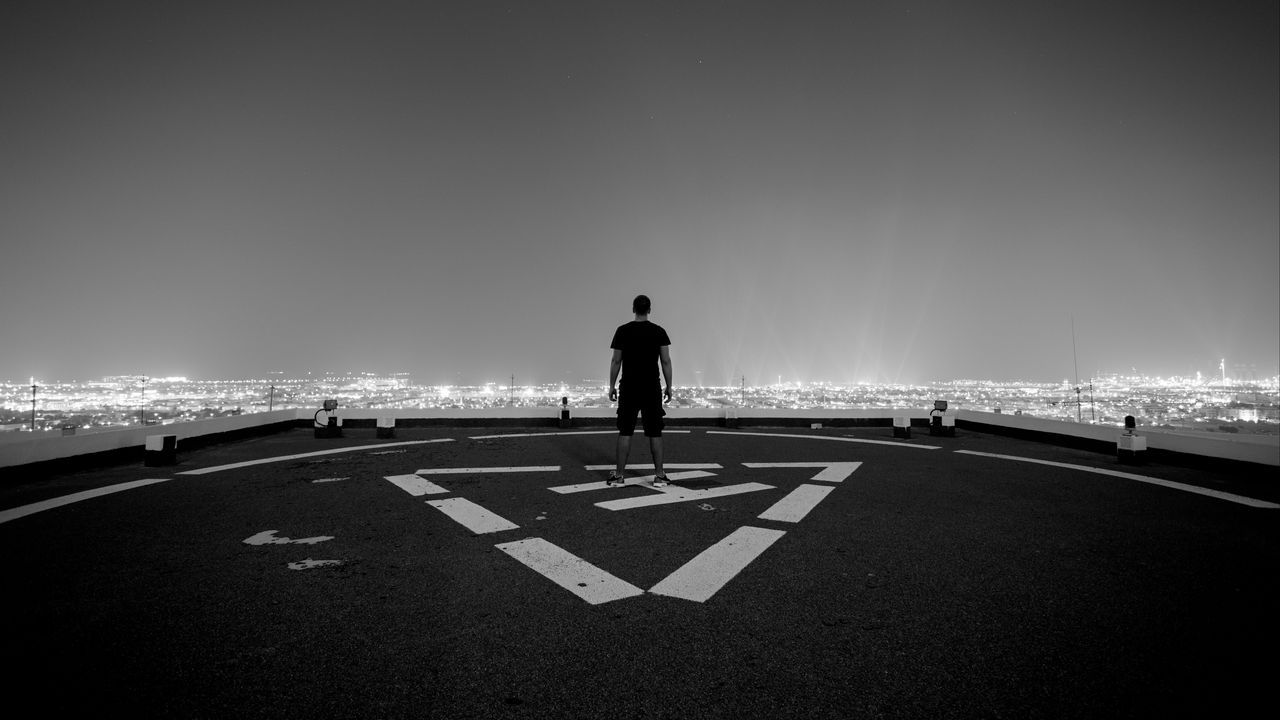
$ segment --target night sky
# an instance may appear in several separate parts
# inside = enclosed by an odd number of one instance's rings
[[[632,296],[645,292],[671,337],[677,386],[814,380],[918,383],[963,378],[1060,380],[1074,376],[1072,324],[1081,379],[1106,372],[1216,376],[1220,358],[1268,377],[1280,371],[1280,25],[1276,2],[1186,3],[1150,2],[293,2],[7,2],[0,20],[0,379],[86,380],[113,374],[261,377],[271,370],[405,372],[421,383],[554,383],[607,378],[612,330],[629,319]]]

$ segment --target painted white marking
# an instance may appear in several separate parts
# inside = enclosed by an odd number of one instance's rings
[[[729,431],[708,431],[707,434],[746,436],[791,438],[856,443],[887,445],[896,447],[929,450],[939,450],[942,446],[936,446],[916,444],[909,444],[897,441],[878,440],[844,437],[774,433],[733,432]]]
[[[586,435],[617,435],[617,430],[602,430],[600,431],[579,431],[557,432],[531,433],[521,433],[501,434],[478,436],[472,436],[468,439],[477,440],[534,437],[571,436]],[[663,433],[672,434],[687,434],[692,431],[686,430],[668,430]]]
[[[596,506],[613,511],[633,509],[643,507],[683,502],[700,501],[712,498],[759,491],[776,489],[772,486],[756,483],[741,484],[697,490],[674,487],[661,488],[662,493],[595,503]]]
[[[147,479],[128,482],[71,494],[18,507],[0,511],[0,524],[29,515],[86,500],[149,485],[169,481],[165,479]]]
[[[439,438],[435,439],[347,447],[330,449],[306,453],[273,457],[191,470],[175,473],[181,475],[197,475],[264,464],[332,454],[366,451],[381,448],[444,442],[453,442],[454,438]]]
[[[438,500],[431,500],[426,503],[435,507],[460,524],[477,534],[484,534],[514,529],[520,527],[507,520],[464,498],[458,497]]]
[[[664,463],[664,469],[689,470],[699,470],[722,469],[722,465],[718,463]],[[616,468],[616,464],[602,464],[598,465],[588,465],[584,468],[589,471],[597,471],[612,470]],[[624,469],[633,470],[655,470],[656,466],[652,463],[648,464],[627,464]]]
[[[415,472],[420,475],[437,474],[441,475],[448,474],[483,474],[506,473],[539,472],[560,472],[560,466],[526,466],[524,467],[478,467],[420,469]]]
[[[524,540],[500,544],[496,547],[589,603],[594,605],[643,594],[643,590],[601,569],[541,538],[530,538]]]
[[[276,544],[315,544],[334,539],[334,536],[318,536],[309,538],[295,539],[284,537],[276,537],[277,530],[267,530],[259,533],[244,540],[245,544],[255,545]]]
[[[704,551],[650,589],[650,593],[701,602],[705,602],[783,535],[785,531],[744,526]]]
[[[292,570],[303,570],[318,567],[338,565],[342,564],[342,560],[336,560],[332,559],[326,560],[314,560],[309,558],[302,561],[294,562],[288,564],[288,568]]]
[[[618,486],[609,486],[605,480],[593,482],[552,487],[548,490],[563,494],[582,492],[586,491],[616,489]],[[624,486],[637,485],[643,485],[652,489],[667,492],[671,491],[671,485],[664,488],[653,488],[651,484],[655,475],[628,477],[624,482]],[[714,476],[714,473],[699,471],[669,473],[667,477],[671,481],[692,479],[702,477]]]
[[[1146,476],[1101,468],[1008,455],[962,450],[957,450],[956,453],[1025,462],[1078,470],[1132,480],[1223,500],[1261,509],[1280,509],[1280,504],[1273,503],[1256,499],[1172,481]]]
[[[831,486],[825,486],[802,484],[796,488],[790,493],[757,517],[761,519],[795,523],[802,519],[822,500],[835,488]]]
[[[616,434],[617,430],[604,430],[602,431],[581,431],[559,432],[527,433],[493,434],[495,435],[472,436],[468,439],[477,440],[499,439],[512,438],[566,436],[579,435],[591,435]]]
[[[847,478],[861,466],[862,462],[790,462],[788,463],[742,463],[749,468],[774,468],[797,467],[820,467],[824,469],[810,479],[817,481],[838,483]]]
[[[311,481],[313,484],[322,483],[327,483],[343,481],[349,479],[349,475],[348,477],[344,477],[326,478],[318,479]]]
[[[419,496],[431,494],[447,494],[451,491],[415,474],[384,476],[385,479],[404,490],[413,496]]]

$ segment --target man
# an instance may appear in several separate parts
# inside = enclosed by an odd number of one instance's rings
[[[654,486],[666,486],[668,482],[663,466],[662,432],[664,425],[663,402],[672,399],[672,365],[669,352],[670,341],[667,332],[660,326],[648,320],[652,304],[646,295],[638,295],[633,301],[634,320],[617,328],[611,344],[613,352],[609,380],[609,399],[618,402],[617,425],[619,432],[616,456],[616,470],[611,473],[607,481],[608,485],[623,485],[625,468],[638,415],[642,418],[644,435],[648,438],[655,469]],[[618,378],[621,371],[622,375],[621,397],[619,401]],[[659,362],[665,386],[659,384]]]

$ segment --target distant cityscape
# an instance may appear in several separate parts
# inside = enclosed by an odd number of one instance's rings
[[[479,409],[501,407],[553,407],[566,398],[572,407],[609,407],[604,380],[552,385],[520,385],[514,379],[475,386],[418,385],[406,375],[359,373],[229,380],[207,380],[172,377],[113,376],[90,382],[0,382],[0,430],[11,432],[81,432],[143,424],[165,424],[272,410],[320,408],[328,398],[347,408],[416,408]],[[1165,378],[1112,375],[1075,383],[1066,380],[1055,383],[977,380],[959,380],[920,385],[840,385],[825,383],[690,387],[677,387],[671,405],[673,413],[682,408],[770,408],[817,409],[932,408],[934,400],[946,399],[951,408],[1028,415],[1063,421],[1121,426],[1127,414],[1136,417],[1139,426],[1209,432],[1280,435],[1280,377],[1243,381],[1223,377]]]

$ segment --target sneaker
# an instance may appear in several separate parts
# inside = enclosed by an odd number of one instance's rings
[[[652,483],[654,487],[664,487],[669,485],[669,481],[666,475],[664,474],[662,475],[656,475],[654,478]]]
[[[621,486],[625,484],[624,476],[612,470],[606,482],[606,484],[610,486]]]

